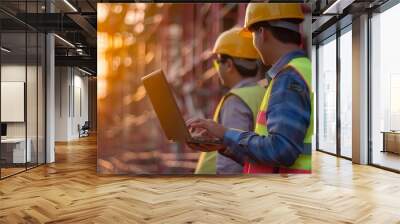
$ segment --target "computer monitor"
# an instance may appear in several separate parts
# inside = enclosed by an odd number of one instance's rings
[[[5,123],[1,123],[1,134],[2,138],[3,136],[7,136],[7,124]]]

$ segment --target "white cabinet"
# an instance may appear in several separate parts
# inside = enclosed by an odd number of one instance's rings
[[[9,138],[7,139],[2,139],[1,141],[2,147],[6,147],[8,150],[12,149],[12,163],[20,163],[31,162],[32,160],[32,155],[31,150],[32,146],[32,142],[30,138],[26,139],[26,143],[24,138]],[[27,143],[26,152],[25,149],[25,144]]]

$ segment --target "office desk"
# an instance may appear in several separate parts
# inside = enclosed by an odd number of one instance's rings
[[[398,154],[400,154],[400,132],[394,132],[388,131],[390,132],[382,132],[383,134],[383,151],[381,152],[390,152]]]
[[[32,142],[30,138],[29,139],[28,137],[25,143],[25,138],[7,138],[5,139],[1,139],[1,156],[6,162],[7,163],[12,163],[16,164],[28,162],[31,162],[31,148]],[[25,145],[27,141],[27,143],[26,152],[25,154]]]

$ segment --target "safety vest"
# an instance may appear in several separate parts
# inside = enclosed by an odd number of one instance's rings
[[[225,95],[221,99],[214,113],[213,120],[218,123],[220,111],[222,107],[224,102],[230,95],[234,95],[240,98],[247,106],[251,110],[253,114],[254,125],[255,125],[258,111],[262,100],[265,93],[265,88],[259,85],[252,86],[238,88],[235,88],[231,90]],[[195,174],[216,174],[216,165],[217,151],[210,152],[202,152],[200,155],[195,172]]]
[[[304,141],[303,151],[296,160],[293,165],[288,167],[282,166],[277,166],[279,167],[263,164],[245,162],[243,172],[247,174],[252,173],[311,173],[311,147],[313,131],[313,112],[314,108],[313,101],[313,93],[311,87],[312,72],[311,71],[311,63],[309,59],[305,57],[299,57],[291,60],[284,69],[290,67],[296,70],[297,72],[306,83],[310,92],[311,102],[311,113],[310,122]],[[269,119],[266,116],[266,111],[268,111],[268,104],[270,99],[271,93],[275,80],[273,79],[267,89],[265,95],[261,104],[259,114],[258,112],[255,128],[255,133],[264,136],[268,136],[268,130],[266,125]],[[271,150],[269,149],[263,149],[266,150]]]

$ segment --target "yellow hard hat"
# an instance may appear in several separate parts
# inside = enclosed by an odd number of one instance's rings
[[[249,32],[248,28],[252,25],[259,22],[264,21],[269,21],[287,19],[295,19],[304,20],[304,15],[302,11],[301,4],[299,3],[249,3],[246,9],[246,12],[243,32]]]
[[[236,27],[222,33],[217,39],[214,46],[213,51],[214,54],[225,54],[234,57],[250,59],[258,59],[259,55],[253,45],[252,38],[250,37],[240,35],[242,28]]]

